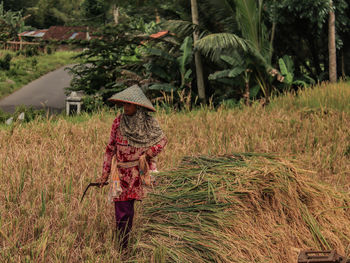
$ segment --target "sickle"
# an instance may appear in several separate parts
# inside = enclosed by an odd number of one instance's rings
[[[90,183],[86,188],[83,194],[80,202],[82,202],[83,199],[87,191],[91,186],[96,186],[94,187],[101,186],[101,184],[102,183]],[[106,185],[110,184],[108,182],[104,182],[102,185]]]

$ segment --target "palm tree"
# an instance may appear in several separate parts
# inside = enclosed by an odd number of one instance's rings
[[[329,22],[328,34],[328,38],[329,58],[329,78],[330,82],[336,82],[337,80],[337,75],[336,54],[335,33],[335,13],[333,7],[333,2],[334,1],[330,0]]]
[[[205,92],[204,80],[203,75],[203,68],[201,58],[199,51],[195,51],[194,55],[195,55],[196,74],[197,80],[197,84],[198,94],[200,101],[205,103],[206,99]],[[199,25],[198,13],[197,0],[191,0],[192,20],[193,24],[197,26]],[[193,41],[195,45],[198,40],[199,38],[198,32],[196,29],[193,33]]]
[[[269,77],[267,73],[273,69],[271,65],[272,47],[271,48],[272,43],[268,40],[268,35],[266,27],[262,22],[263,0],[258,0],[258,4],[256,4],[256,0],[235,0],[234,2],[236,9],[235,17],[238,25],[238,30],[234,32],[216,33],[205,36],[198,41],[195,46],[198,49],[206,56],[210,58],[214,61],[219,61],[223,52],[223,51],[230,52],[229,50],[238,50],[242,53],[245,53],[254,58],[256,67],[252,69],[256,81],[259,85],[265,96],[268,98],[270,94],[271,88],[268,81]],[[230,1],[224,1],[229,5]]]
[[[222,60],[222,55],[231,56],[236,50],[242,58],[246,60],[253,60],[253,67],[249,66],[245,70],[241,72],[242,76],[238,76],[234,78],[235,80],[242,79],[246,80],[244,84],[245,88],[244,96],[247,100],[249,95],[248,87],[250,82],[255,89],[256,83],[264,94],[268,99],[272,89],[272,81],[278,71],[272,68],[271,64],[272,50],[272,40],[269,41],[267,29],[262,22],[263,4],[263,0],[201,0],[200,5],[198,5],[200,25],[182,20],[172,20],[167,23],[167,27],[179,37],[190,36],[194,31],[198,33],[199,39],[194,44],[195,48],[194,51],[199,51],[208,60],[205,60],[206,65],[210,65],[215,64],[214,69],[219,65],[225,69],[232,66],[235,67]],[[240,89],[240,82],[232,82],[233,78],[225,84],[233,83],[231,87]]]

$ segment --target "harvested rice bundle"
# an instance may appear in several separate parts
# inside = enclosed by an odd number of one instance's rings
[[[295,162],[265,154],[239,153],[228,156],[218,157],[187,157],[178,169],[160,174],[160,183],[143,203],[140,222],[144,236],[138,246],[153,253],[153,262],[295,262],[297,257],[296,248],[338,249],[343,252],[345,243],[349,241],[350,222],[346,215],[349,195],[338,193],[331,187],[314,180],[314,172],[300,169]],[[332,210],[339,217],[343,217],[347,224],[337,224],[338,219],[327,214],[327,208],[340,207],[336,211]],[[338,236],[333,234],[335,225],[342,234]],[[321,218],[318,211],[324,211]]]

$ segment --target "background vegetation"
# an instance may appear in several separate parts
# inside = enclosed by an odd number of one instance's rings
[[[198,16],[195,23],[190,10],[195,6],[188,1],[136,1],[132,2],[119,0],[102,1],[98,0],[82,0],[73,2],[64,0],[52,0],[48,1],[32,0],[19,5],[17,1],[5,1],[0,17],[3,39],[15,39],[17,33],[24,30],[25,26],[35,28],[47,28],[53,25],[78,25],[89,26],[92,34],[98,36],[91,41],[78,44],[87,51],[81,55],[82,63],[72,70],[75,75],[73,89],[85,90],[87,94],[95,95],[99,93],[104,100],[111,94],[126,87],[131,83],[137,83],[154,96],[161,97],[163,92],[169,93],[173,91],[177,100],[180,100],[179,93],[189,95],[192,103],[213,101],[216,106],[229,99],[233,104],[242,99],[248,103],[253,98],[264,98],[267,102],[271,95],[324,81],[329,79],[329,54],[336,55],[337,78],[346,78],[350,69],[349,58],[350,5],[344,0],[331,0],[304,1],[286,0],[282,1],[268,0],[197,0]],[[329,22],[333,14],[336,18],[334,26],[337,35],[331,36]],[[158,38],[149,37],[153,34],[163,30],[171,30],[166,36]],[[203,67],[196,64],[195,55],[199,52]],[[198,68],[202,68],[204,83],[199,82]],[[335,50],[331,51],[328,42],[335,42]],[[12,33],[8,34],[6,28],[10,28]],[[206,96],[201,98],[199,90]],[[192,40],[195,32],[196,39]]]

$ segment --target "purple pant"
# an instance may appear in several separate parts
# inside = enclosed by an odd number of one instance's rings
[[[114,202],[115,204],[115,208],[116,226],[117,232],[119,235],[121,244],[123,248],[126,248],[128,244],[129,235],[130,229],[131,231],[133,221],[134,213],[134,201],[136,200],[129,200],[127,201],[120,201]]]

